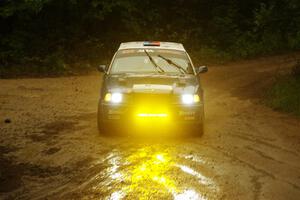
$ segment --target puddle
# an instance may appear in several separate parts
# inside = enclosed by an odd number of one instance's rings
[[[40,127],[42,131],[38,131],[33,133],[27,134],[27,136],[26,137],[31,139],[34,142],[42,142],[51,143],[51,141],[58,138],[62,132],[70,131],[78,131],[83,129],[87,126],[78,126],[78,124],[79,122],[71,121],[61,120],[53,122],[52,122]]]
[[[52,155],[60,151],[62,149],[57,147],[53,147],[51,148],[50,148],[42,152],[46,155]]]
[[[141,199],[155,198],[162,199],[192,199],[208,199],[207,194],[214,196],[217,191],[218,193],[218,186],[212,179],[205,174],[189,166],[179,163],[178,164],[177,155],[171,149],[160,147],[145,147],[143,148],[137,148],[135,151],[123,152],[114,151],[108,154],[104,162],[109,166],[94,176],[93,175],[93,180],[88,180],[89,184],[93,183],[84,190],[88,190],[89,196],[86,198],[94,198],[93,194],[102,193],[109,194],[106,199],[116,200],[119,199],[133,199],[137,197]]]
[[[29,176],[42,178],[59,175],[60,174],[67,174],[71,171],[66,168],[58,167],[49,167],[31,164],[29,163],[16,163],[12,160],[3,158],[0,158],[0,192],[10,192],[19,188],[23,184],[22,182],[22,178],[24,175]]]

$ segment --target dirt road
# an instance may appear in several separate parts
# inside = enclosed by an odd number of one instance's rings
[[[98,134],[96,124],[96,111],[101,75],[75,77],[34,79],[0,80],[0,199],[142,199],[288,199],[300,199],[300,119],[289,115],[276,112],[262,105],[259,98],[273,79],[274,75],[286,71],[294,63],[289,56],[282,56],[235,63],[229,65],[211,67],[208,74],[203,75],[202,80],[206,94],[206,122],[205,133],[202,138],[190,138],[160,142],[147,142],[137,141],[130,138],[107,138]]]

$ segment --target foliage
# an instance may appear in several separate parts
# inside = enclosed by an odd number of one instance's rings
[[[291,74],[287,76],[279,78],[275,83],[268,93],[267,100],[267,104],[269,105],[275,109],[293,113],[296,115],[300,116],[300,65],[299,61],[293,68]]]
[[[81,66],[85,64],[94,65],[110,59],[120,42],[139,40],[161,40],[182,42],[198,62],[206,62],[210,61],[217,62],[227,60],[290,50],[300,49],[300,0],[246,0],[242,1],[234,0],[216,0],[212,1],[204,0],[145,0],[141,1],[125,0],[63,0],[1,0],[0,5],[0,24],[1,28],[0,33],[0,71],[10,71],[14,68],[22,69],[23,64],[29,66],[28,70],[43,68],[47,71],[62,71],[68,68],[67,66]]]
[[[294,78],[299,79],[300,79],[300,60],[298,60],[296,65],[292,68],[292,73],[291,73]]]

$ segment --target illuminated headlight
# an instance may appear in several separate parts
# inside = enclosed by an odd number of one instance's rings
[[[107,93],[105,96],[104,100],[107,102],[118,103],[122,102],[123,96],[121,93]]]
[[[183,104],[191,104],[196,103],[200,101],[200,99],[199,95],[195,94],[183,94],[181,97],[181,99]]]

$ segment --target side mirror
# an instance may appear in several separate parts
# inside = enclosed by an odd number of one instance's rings
[[[98,67],[98,71],[101,72],[106,73],[106,65],[99,65]]]
[[[196,73],[198,74],[202,73],[206,73],[208,70],[207,66],[199,66],[201,67],[196,67]]]

